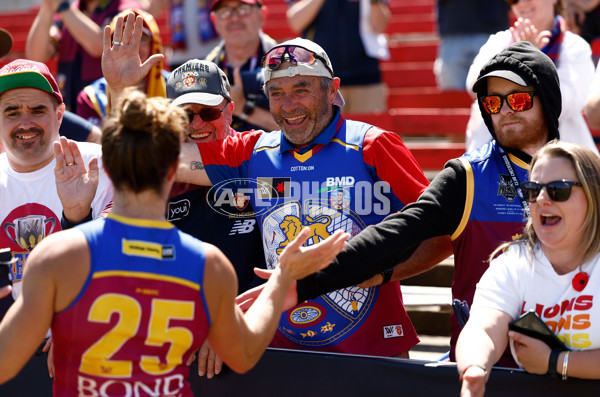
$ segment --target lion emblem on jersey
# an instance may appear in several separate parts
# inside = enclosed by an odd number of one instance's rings
[[[304,226],[308,226],[311,232],[309,238],[312,238],[314,243],[324,240],[330,235],[327,228],[331,222],[331,217],[326,215],[322,215],[314,219],[309,216],[306,216],[306,220],[308,221],[308,225],[303,225],[298,217],[291,215],[287,215],[283,219],[279,226],[286,236],[286,240],[280,243],[276,251],[279,256],[284,248],[298,236]]]

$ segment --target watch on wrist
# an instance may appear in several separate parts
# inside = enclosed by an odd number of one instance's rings
[[[60,13],[70,8],[70,2],[68,1],[64,1],[60,3],[56,11],[58,13]]]
[[[393,268],[389,268],[384,271],[380,273],[383,278],[383,280],[381,284],[385,284],[390,282],[393,272]]]

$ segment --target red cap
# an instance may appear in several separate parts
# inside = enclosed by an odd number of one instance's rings
[[[59,103],[63,103],[63,99],[54,76],[50,72],[48,68],[44,63],[23,59],[18,59],[9,63],[0,69],[0,95],[6,91],[18,88],[35,88],[49,93],[55,96]]]
[[[263,3],[262,0],[239,0],[240,2],[248,4],[256,4],[260,6],[262,6]],[[222,0],[213,0],[211,8],[211,11],[213,11]]]

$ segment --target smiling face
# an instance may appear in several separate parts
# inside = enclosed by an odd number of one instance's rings
[[[510,8],[517,18],[525,18],[529,19],[539,32],[552,29],[554,18],[554,5],[559,0],[521,0]]]
[[[51,162],[53,158],[53,142],[59,138],[59,129],[64,111],[64,104],[58,105],[51,95],[40,90],[32,88],[18,88],[3,93],[0,97],[0,107],[2,114],[0,124],[0,138],[5,149],[10,166],[17,172],[31,172],[41,168]]]
[[[574,186],[571,191],[571,195],[567,201],[561,202],[552,201],[548,196],[546,189],[542,189],[535,202],[530,203],[530,211],[533,227],[545,253],[550,258],[553,254],[562,253],[573,253],[577,253],[584,237],[584,231],[583,226],[588,209],[588,203],[583,187]],[[531,172],[530,180],[542,183],[565,179],[569,181],[580,182],[571,161],[563,157],[552,157],[546,156],[537,160]]]
[[[332,80],[321,77],[299,75],[292,77],[284,77],[272,79],[267,83],[266,90],[269,101],[270,109],[274,119],[281,129],[285,137],[292,145],[299,147],[308,144],[318,136],[330,123],[333,116],[333,104],[339,83],[339,79]],[[326,89],[322,84],[321,79],[326,79]]]
[[[232,121],[233,103],[224,100],[222,103],[214,107],[220,110],[224,107],[220,117],[216,120],[204,121],[198,114],[194,115],[193,120],[187,125],[184,138],[184,142],[210,142],[224,139],[230,135],[230,126]],[[181,106],[186,110],[196,113],[205,108],[210,107],[197,104],[186,104]]]
[[[499,113],[491,115],[492,122],[497,139],[504,147],[509,148],[517,149],[532,155],[548,141],[548,129],[541,102],[536,94],[533,98],[533,105],[531,109],[523,111],[517,112],[511,109],[508,105],[505,100]],[[535,91],[533,87],[523,87],[502,78],[496,77],[489,77],[487,80],[487,95],[507,95],[514,92]]]

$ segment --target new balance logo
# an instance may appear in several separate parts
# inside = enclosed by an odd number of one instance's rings
[[[256,224],[256,220],[254,219],[246,219],[244,220],[236,220],[231,230],[230,231],[229,235],[242,234],[246,234],[252,232],[254,229],[254,225]]]
[[[383,333],[384,339],[399,337],[400,337],[404,336],[403,331],[403,326],[401,324],[397,325],[383,326]]]

